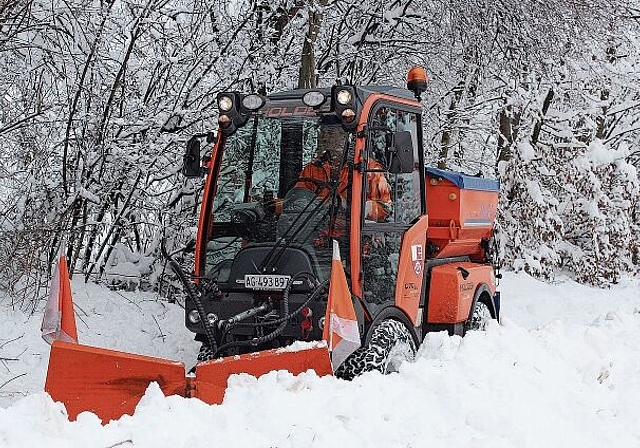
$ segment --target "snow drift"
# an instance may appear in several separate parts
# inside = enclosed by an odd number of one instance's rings
[[[0,447],[112,447],[207,446],[262,447],[337,446],[364,447],[476,446],[509,447],[569,446],[594,447],[615,443],[619,447],[640,447],[640,430],[636,422],[640,411],[640,283],[629,281],[610,290],[595,290],[569,281],[549,286],[524,275],[507,275],[503,283],[503,323],[490,325],[486,332],[470,332],[464,339],[436,332],[427,336],[414,363],[405,364],[399,373],[383,376],[374,371],[349,382],[308,373],[295,377],[286,372],[273,372],[258,379],[245,375],[232,376],[223,405],[209,406],[197,400],[164,396],[153,383],[133,414],[103,427],[95,415],[83,412],[76,422],[68,422],[63,405],[53,402],[42,390],[48,348],[38,337],[39,314],[29,317],[1,306],[0,358],[17,359],[0,363],[0,389]],[[182,327],[182,313],[179,307],[146,300],[133,302],[130,298],[76,282],[80,339],[87,343],[188,361],[195,358],[197,346]],[[21,372],[27,374],[9,381]],[[6,343],[23,334],[19,340]]]

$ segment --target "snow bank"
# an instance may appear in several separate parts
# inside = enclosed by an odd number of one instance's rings
[[[640,407],[640,300],[638,283],[630,282],[610,290],[594,290],[569,281],[553,285],[540,283],[524,275],[509,275],[502,284],[504,323],[491,325],[486,332],[470,332],[464,339],[440,333],[427,335],[415,363],[405,364],[399,373],[386,376],[371,372],[349,383],[330,377],[319,378],[312,372],[295,377],[286,372],[273,372],[258,379],[245,375],[232,376],[223,405],[213,406],[179,397],[164,397],[155,383],[149,387],[134,416],[126,416],[103,427],[92,413],[81,414],[76,422],[67,422],[62,405],[52,402],[45,393],[34,393],[23,399],[12,398],[6,409],[0,408],[0,446],[17,447],[47,446],[52,447],[122,446],[149,447],[179,446],[288,447],[310,446],[387,447],[541,447],[598,447],[615,443],[617,447],[640,447],[640,429],[637,424]],[[136,326],[120,325],[121,335],[101,336],[122,349],[136,337],[143,338],[136,348],[155,340],[146,353],[168,357],[196,350],[181,348],[183,341],[169,324],[172,318],[151,306],[137,317],[151,310],[161,317],[165,343],[150,335],[153,327],[135,318]],[[103,309],[103,320],[125,319],[117,306],[109,311]],[[3,321],[14,319],[28,332],[20,318],[3,312]],[[42,384],[29,383],[30,391],[35,392]],[[91,328],[98,325],[87,313]],[[45,369],[45,361],[33,368]]]

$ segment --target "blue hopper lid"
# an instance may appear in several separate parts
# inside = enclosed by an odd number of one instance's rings
[[[445,179],[453,183],[458,187],[462,189],[489,191],[499,191],[500,185],[498,180],[488,179],[480,177],[472,176],[457,172],[438,169],[439,168],[428,167],[426,170],[426,174],[431,177],[437,177]]]

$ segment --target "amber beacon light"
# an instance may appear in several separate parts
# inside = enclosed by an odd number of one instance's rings
[[[422,93],[426,90],[427,82],[427,74],[424,68],[420,67],[414,67],[408,72],[407,79],[407,89],[413,92],[418,100],[419,100]]]

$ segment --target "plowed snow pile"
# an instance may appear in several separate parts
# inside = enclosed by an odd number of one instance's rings
[[[49,347],[39,337],[40,312],[30,316],[12,310],[6,299],[0,305],[0,447],[311,447],[609,447],[640,447],[640,285],[636,279],[608,290],[596,290],[567,281],[549,286],[524,275],[507,274],[501,285],[503,301],[503,325],[494,324],[485,332],[471,332],[463,339],[440,333],[427,335],[416,362],[404,365],[400,373],[384,376],[371,372],[350,383],[309,373],[295,377],[285,372],[273,372],[259,379],[242,375],[233,376],[223,405],[212,406],[178,397],[164,397],[155,384],[149,387],[134,416],[126,416],[103,427],[92,413],[81,414],[76,422],[68,422],[63,406],[54,402],[42,391]],[[185,361],[190,366],[198,347],[182,326],[183,312],[176,306],[138,298],[74,282],[80,342]]]

